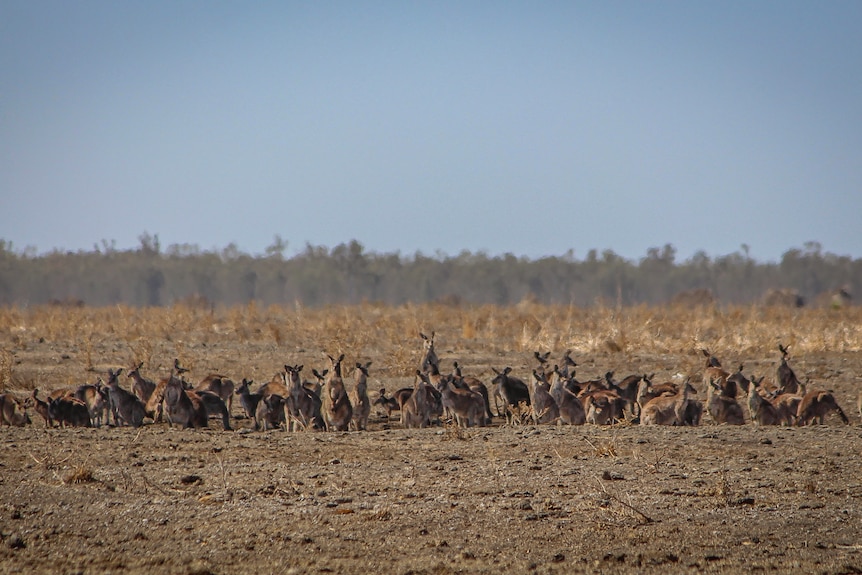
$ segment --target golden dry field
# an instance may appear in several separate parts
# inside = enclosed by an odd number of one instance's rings
[[[396,418],[373,412],[368,432],[255,431],[234,401],[231,432],[211,421],[209,429],[183,430],[147,420],[142,428],[50,428],[30,409],[31,425],[0,429],[0,573],[610,573],[737,572],[862,573],[862,436],[856,402],[862,385],[862,308],[825,309],[744,307],[578,308],[524,303],[509,308],[432,305],[331,307],[326,309],[237,307],[97,308],[54,306],[0,309],[0,390],[20,398],[106,378],[107,369],[139,365],[146,378],[164,378],[177,358],[194,384],[212,371],[264,384],[289,363],[324,370],[328,355],[345,354],[347,388],[352,388],[352,365],[370,360],[369,393],[409,386],[424,353],[419,333],[436,333],[436,350],[445,373],[455,362],[490,386],[494,369],[508,367],[525,381],[536,364],[533,353],[550,351],[552,362],[571,349],[579,380],[650,373],[659,382],[691,376],[701,398],[705,347],[732,373],[743,363],[745,373],[773,382],[780,358],[779,343],[789,348],[788,362],[809,389],[832,390],[852,425],[830,414],[823,425],[800,427],[715,425],[707,414],[699,427],[651,427],[632,424],[571,426],[512,424],[497,416],[490,427],[462,429],[448,423],[425,429],[403,429]],[[124,373],[120,385],[132,388]]]

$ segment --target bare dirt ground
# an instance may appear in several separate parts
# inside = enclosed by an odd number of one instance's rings
[[[862,353],[819,353],[796,358],[795,370],[834,392],[853,423],[847,427],[831,415],[825,425],[800,428],[717,427],[708,421],[696,428],[503,425],[497,418],[493,427],[462,430],[450,426],[408,431],[376,414],[369,432],[253,432],[249,420],[235,419],[233,431],[221,431],[213,420],[209,430],[173,430],[165,424],[147,424],[142,428],[48,429],[32,411],[33,424],[24,428],[0,427],[0,573],[256,573],[630,573],[729,572],[862,573],[862,428],[854,406],[862,367]],[[619,375],[657,371],[669,374],[680,366],[699,366],[697,355],[629,355],[578,358],[584,379],[600,375],[612,362]],[[83,361],[75,342],[46,342],[15,351],[17,373]],[[263,373],[293,359],[262,354],[252,348],[183,343],[187,358],[196,353],[233,358],[220,364],[241,380],[240,363],[255,363]],[[529,375],[530,353],[503,358],[495,353],[444,347],[439,352],[446,367],[456,357],[474,374],[490,380],[490,366],[512,365],[518,375]],[[386,358],[373,356],[371,389],[395,389],[409,380],[386,376]],[[744,358],[756,373],[773,373],[778,353]],[[118,365],[109,348],[93,350],[107,365]],[[294,359],[323,366],[318,352]]]

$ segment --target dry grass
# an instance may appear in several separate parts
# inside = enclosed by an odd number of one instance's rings
[[[417,333],[436,331],[442,357],[455,349],[469,366],[471,354],[500,358],[500,365],[536,350],[572,350],[576,357],[598,357],[683,356],[679,371],[698,371],[702,361],[697,349],[707,347],[718,356],[772,357],[779,341],[790,346],[795,357],[826,350],[837,353],[862,352],[862,307],[838,309],[796,309],[753,307],[681,307],[581,308],[524,302],[512,307],[481,306],[469,307],[433,304],[392,307],[370,304],[313,309],[300,306],[259,308],[255,305],[207,308],[177,305],[164,308],[134,308],[122,305],[103,308],[17,307],[0,309],[0,380],[4,387],[25,389],[44,379],[57,377],[47,388],[81,382],[90,370],[100,372],[110,366],[129,366],[143,361],[150,373],[167,367],[175,356],[189,369],[217,369],[267,380],[281,363],[297,360],[322,361],[324,354],[346,353],[348,365],[372,356],[387,358],[384,362],[375,361],[376,378],[410,377],[422,354]],[[27,355],[46,352],[58,354],[54,364],[28,368]],[[240,344],[243,353],[227,354],[217,352]]]

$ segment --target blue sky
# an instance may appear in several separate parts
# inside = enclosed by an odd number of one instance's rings
[[[18,248],[87,250],[107,239],[121,249],[136,247],[141,233],[157,234],[162,245],[191,244],[218,250],[233,242],[244,252],[261,254],[277,234],[288,242],[288,256],[310,244],[331,247],[356,238],[368,251],[456,255],[463,250],[536,257],[609,249],[637,260],[651,247],[673,244],[682,260],[701,250],[712,256],[730,254],[746,244],[755,259],[775,262],[787,250],[815,240],[828,252],[862,258],[862,3],[771,1],[421,2],[10,1],[0,2],[0,236]]]

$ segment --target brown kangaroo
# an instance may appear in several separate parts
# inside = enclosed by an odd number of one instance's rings
[[[52,428],[54,425],[54,421],[50,414],[48,402],[41,400],[38,396],[38,389],[34,389],[29,397],[25,401],[25,407],[31,407],[43,418],[46,428]]]
[[[204,378],[193,390],[199,392],[205,391],[214,393],[225,403],[229,414],[232,409],[232,403],[235,386],[234,382],[226,376],[220,374],[212,373]]]
[[[641,415],[641,424],[646,425],[685,425],[689,402],[691,401],[690,394],[695,391],[688,380],[683,384],[681,392],[674,396],[663,395],[652,399],[644,405]]]
[[[420,336],[423,340],[424,355],[420,365],[420,370],[424,373],[429,373],[432,365],[436,366],[439,370],[439,360],[434,348],[435,340],[434,342],[435,332],[432,330],[430,338],[424,334],[420,332]]]
[[[559,411],[558,406],[554,399],[549,392],[550,386],[544,374],[534,368],[530,388],[530,393],[531,405],[533,409],[532,417],[535,424],[550,423],[555,423],[559,418]]]
[[[31,422],[29,417],[26,412],[25,403],[9,393],[0,394],[0,425],[5,425],[23,427]]]
[[[126,425],[130,425],[136,428],[141,426],[145,415],[145,406],[137,396],[119,386],[119,376],[122,371],[122,367],[115,371],[108,369],[108,380],[107,384],[111,410],[115,426]]]
[[[341,363],[345,357],[342,353],[338,359],[328,356],[331,363],[331,369],[326,383],[323,403],[324,407],[323,413],[326,424],[328,430],[347,431],[353,414],[353,409],[341,375]]]
[[[301,378],[302,365],[285,365],[284,382],[286,392],[284,405],[288,431],[297,431],[311,427],[319,429],[323,429],[324,425],[321,413],[322,401],[320,397],[304,385]]]
[[[357,361],[354,373],[355,385],[355,406],[353,412],[353,423],[357,430],[365,430],[367,427],[371,409],[371,403],[367,391],[367,387],[368,369],[372,362],[368,361],[364,366]]]
[[[188,393],[184,388],[181,380],[174,376],[172,372],[168,378],[164,391],[164,400],[165,414],[171,427],[176,424],[183,428],[208,427],[208,419],[205,407],[199,398],[193,393]]]
[[[431,387],[426,381],[427,377],[423,379],[421,370],[417,370],[413,390],[409,397],[402,405],[402,425],[406,428],[423,428],[428,427],[431,423],[433,408],[433,403]]]
[[[558,407],[561,422],[565,424],[574,425],[583,425],[586,421],[586,415],[584,407],[577,395],[566,386],[565,381],[568,377],[556,365],[550,389],[550,393]]]
[[[453,381],[457,387],[463,387],[469,389],[482,395],[485,408],[485,425],[491,425],[493,415],[490,409],[489,393],[487,387],[482,381],[475,377],[471,376],[463,376],[461,367],[457,362],[453,362],[454,371],[453,374]]]
[[[451,378],[441,376],[437,384],[437,389],[441,394],[442,407],[452,415],[456,425],[468,427],[477,426],[484,426],[484,403],[480,393],[467,389],[456,387],[453,383]],[[428,374],[420,373],[419,376],[427,386],[431,386],[431,380]]]
[[[110,403],[109,390],[102,384],[101,379],[95,385],[85,384],[78,386],[74,393],[74,397],[84,403],[87,407],[91,423],[95,427],[100,427],[103,423],[107,424],[110,414]]]
[[[86,405],[81,401],[73,397],[63,397],[59,398],[49,398],[48,403],[48,407],[49,413],[52,419],[58,421],[62,427],[66,427],[67,424],[74,427],[91,427],[90,415]]]
[[[828,391],[812,391],[805,394],[798,406],[797,417],[797,425],[803,426],[808,425],[815,420],[822,425],[824,422],[825,416],[831,412],[836,412],[845,424],[849,424],[849,420],[835,399],[833,393]]]
[[[380,405],[382,409],[386,411],[387,421],[391,418],[391,413],[394,411],[401,411],[401,405],[395,397],[387,397],[385,388],[381,388],[377,396],[373,402],[374,406]],[[409,392],[412,393],[412,388]]]
[[[782,417],[775,405],[760,393],[759,386],[763,378],[762,376],[760,381],[751,379],[748,390],[748,403],[750,418],[754,425],[779,425],[784,422]]]
[[[781,361],[776,372],[776,376],[779,393],[790,393],[794,394],[798,392],[800,383],[793,369],[787,364],[788,348],[779,344],[779,350],[782,354]]]
[[[255,429],[262,427],[264,432],[270,429],[278,429],[285,421],[285,398],[277,394],[271,394],[262,398],[258,404],[255,416]]]
[[[744,425],[744,417],[742,409],[735,397],[724,396],[721,392],[722,388],[719,383],[714,380],[709,383],[713,392],[708,404],[708,409],[713,419],[716,424]]]
[[[142,376],[140,371],[144,364],[142,361],[139,364],[128,372],[127,377],[133,379],[132,392],[146,405],[155,390],[156,386],[155,382]]]
[[[254,382],[244,378],[235,391],[235,395],[239,396],[241,406],[245,414],[248,419],[254,419],[258,404],[263,396],[259,393],[252,393],[250,390],[250,385]]]
[[[494,391],[495,405],[500,415],[500,407],[497,402],[497,398],[502,399],[506,419],[510,424],[513,416],[512,408],[519,406],[522,402],[529,405],[531,401],[529,390],[526,383],[522,379],[510,375],[512,368],[508,366],[501,371],[493,368],[495,375],[491,383],[494,387]]]

